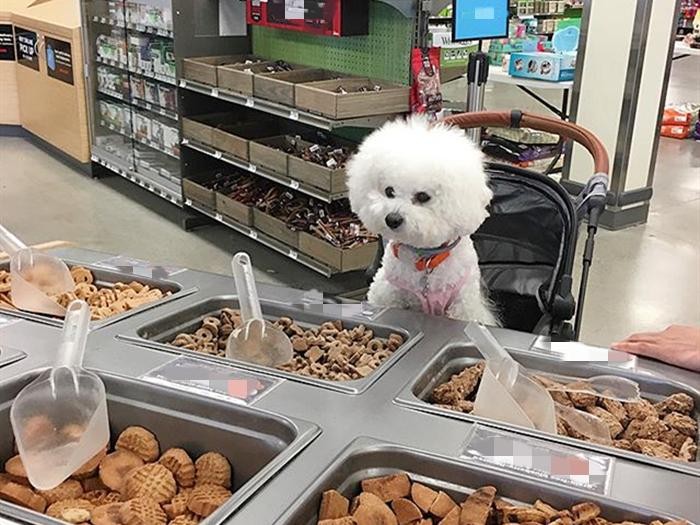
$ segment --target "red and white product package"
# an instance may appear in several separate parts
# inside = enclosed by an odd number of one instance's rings
[[[665,137],[681,139],[684,139],[689,137],[692,131],[692,127],[684,125],[661,125],[661,135]]]
[[[698,113],[700,109],[700,104],[692,103],[686,103],[682,104],[675,104],[667,106],[664,110],[662,124],[666,126],[692,126],[698,119]]]
[[[428,114],[431,119],[438,119],[443,108],[443,99],[441,91],[440,70],[440,48],[414,48],[412,52],[411,69],[412,73],[411,106],[412,113]]]

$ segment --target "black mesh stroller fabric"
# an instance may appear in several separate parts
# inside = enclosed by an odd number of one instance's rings
[[[570,271],[576,239],[576,217],[570,200],[557,183],[537,173],[501,165],[490,165],[488,170],[494,197],[490,206],[490,216],[472,237],[479,256],[482,278],[492,300],[497,306],[503,326],[527,332],[533,332],[538,323],[549,310],[551,299],[561,283],[562,273]]]

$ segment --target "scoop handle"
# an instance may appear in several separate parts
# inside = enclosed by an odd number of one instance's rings
[[[241,315],[243,323],[256,319],[263,320],[262,313],[253,272],[250,258],[248,254],[244,252],[239,252],[233,257],[232,264],[232,270],[239,300]]]
[[[474,343],[479,351],[486,360],[487,364],[500,381],[509,387],[512,387],[517,377],[518,371],[518,365],[487,328],[476,322],[469,322],[465,329],[465,333]]]
[[[0,224],[0,246],[8,255],[12,255],[17,252],[28,247],[23,242],[6,228]]]
[[[61,367],[80,367],[83,361],[90,319],[90,310],[88,305],[85,301],[79,300],[74,300],[67,306],[61,341],[59,348],[56,364],[56,368]]]

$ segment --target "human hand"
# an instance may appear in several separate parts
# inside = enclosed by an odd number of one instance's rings
[[[626,339],[611,345],[612,349],[655,359],[673,365],[695,371],[700,373],[700,327],[695,327],[676,325],[672,325],[660,332],[652,332],[633,334]]]

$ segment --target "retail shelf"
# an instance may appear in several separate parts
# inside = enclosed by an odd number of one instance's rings
[[[183,138],[181,142],[182,145],[198,151],[205,154],[254,174],[273,181],[328,203],[329,202],[346,198],[349,193],[345,192],[330,194],[322,190],[286,176],[274,173],[254,164],[236,158],[226,153],[187,138]]]
[[[96,90],[100,93],[125,102],[140,108],[160,115],[177,122],[178,118],[177,112],[137,98],[131,98],[123,94],[116,91],[104,88],[99,88]]]
[[[132,98],[131,103],[135,106],[157,114],[165,117],[176,122],[178,121],[178,116],[177,112],[169,109],[164,108],[158,105],[136,98]]]
[[[240,233],[268,247],[289,258],[302,264],[327,277],[331,277],[334,274],[339,271],[318,261],[253,228],[239,223],[228,218],[219,213],[215,212],[186,199],[184,202],[186,206],[191,208]]]
[[[150,140],[138,137],[129,132],[103,120],[100,120],[100,125],[118,133],[141,144],[145,145],[153,149],[176,159],[181,158],[172,152],[164,148],[158,144]]]
[[[185,79],[180,79],[179,86],[183,88],[229,102],[247,107],[326,130],[347,127],[375,128],[394,117],[398,114],[383,115],[341,120],[335,120],[281,104],[258,98],[248,96]]]
[[[160,36],[168,38],[173,38],[173,34],[172,30],[165,29],[148,25],[128,23],[105,17],[93,16],[91,21],[98,23],[104,24],[116,27],[125,28],[136,31]]]
[[[173,77],[162,75],[146,71],[137,67],[129,67],[126,63],[98,56],[95,59],[97,63],[107,65],[121,69],[137,75],[156,80],[173,85],[177,85],[176,79]]]
[[[171,187],[168,182],[155,180],[142,173],[138,173],[119,163],[114,160],[109,159],[110,153],[102,152],[99,147],[94,146],[92,151],[91,160],[101,165],[120,176],[134,183],[156,195],[182,208],[181,189],[174,186]]]

